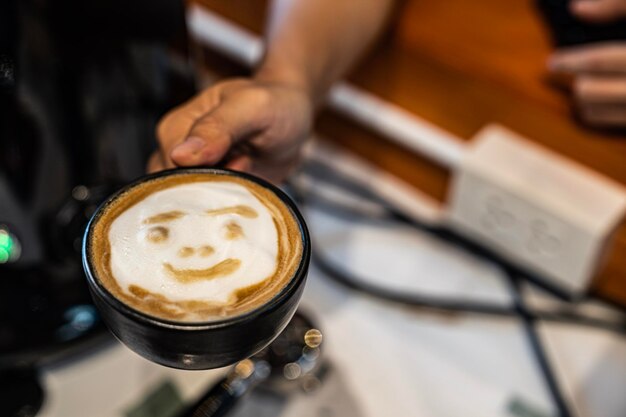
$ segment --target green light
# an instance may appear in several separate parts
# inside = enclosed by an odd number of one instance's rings
[[[0,231],[0,248],[7,248],[9,251],[13,244],[11,236],[5,231],[1,230]]]
[[[8,262],[10,256],[10,252],[7,249],[0,247],[0,264],[2,264]]]
[[[0,264],[8,262],[11,257],[14,246],[14,242],[10,234],[4,230],[0,230]]]

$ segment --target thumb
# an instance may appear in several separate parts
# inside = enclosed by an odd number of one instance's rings
[[[622,0],[576,0],[571,3],[570,10],[576,16],[587,21],[600,23],[615,20],[626,13],[626,8]]]
[[[233,145],[250,136],[265,129],[268,125],[267,121],[267,106],[263,106],[249,94],[242,93],[223,99],[222,103],[209,113],[198,119],[192,126],[185,140],[173,149],[170,156],[175,163],[180,166],[213,165],[222,159]]]

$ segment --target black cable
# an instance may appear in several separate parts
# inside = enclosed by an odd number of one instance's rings
[[[367,219],[386,220],[406,225],[429,234],[440,240],[461,248],[480,258],[508,268],[518,275],[560,299],[571,302],[580,300],[572,300],[557,289],[549,287],[539,277],[533,276],[527,271],[521,270],[512,265],[498,254],[473,242],[451,230],[441,226],[420,222],[415,219],[404,214],[383,198],[369,188],[340,173],[330,165],[319,161],[309,160],[304,165],[306,173],[315,178],[315,182],[320,182],[342,190],[343,194],[350,194],[358,199],[377,206],[381,210],[373,216],[373,210],[360,210],[351,205],[343,204],[322,197],[318,194],[313,194],[313,199],[306,196],[296,184],[290,183],[289,185],[293,191],[295,199],[302,203],[313,204],[336,217],[344,218],[351,221]],[[621,312],[626,315],[626,308],[612,303],[591,294],[587,294],[585,299],[599,302]],[[626,320],[619,324],[622,331],[626,331]]]
[[[341,270],[326,259],[319,248],[313,245],[312,250],[312,259],[316,266],[328,277],[346,287],[365,294],[389,301],[414,307],[426,308],[438,311],[483,314],[519,318],[540,371],[560,417],[571,417],[572,415],[569,410],[536,329],[536,323],[540,320],[547,320],[589,325],[582,321],[568,321],[555,314],[551,316],[540,314],[528,308],[524,301],[516,278],[507,270],[507,277],[511,282],[514,307],[464,300],[426,296],[420,296],[414,293],[409,294],[387,289],[367,283],[360,279],[355,278],[345,271]],[[607,330],[617,330],[606,326]]]
[[[359,197],[378,203],[384,209],[379,219],[395,220],[399,223],[406,224],[454,244],[479,257],[490,261],[500,266],[506,274],[510,285],[513,302],[513,307],[470,300],[424,296],[414,293],[405,293],[370,284],[361,279],[356,278],[346,271],[338,267],[322,255],[322,251],[317,248],[313,239],[312,260],[325,275],[348,288],[382,299],[406,305],[445,311],[485,314],[498,316],[515,317],[520,319],[534,356],[560,417],[573,417],[571,413],[537,331],[536,324],[539,320],[561,322],[595,327],[613,331],[621,335],[626,334],[626,325],[592,318],[572,312],[561,312],[557,311],[543,312],[528,308],[521,291],[518,276],[524,276],[523,272],[510,265],[506,261],[459,236],[448,231],[416,222],[396,210],[388,203],[370,191],[339,174],[332,168],[319,163],[312,168],[329,183],[351,190],[356,190]],[[343,215],[348,215],[351,220],[361,217],[353,210],[322,200],[325,207]],[[299,189],[292,186],[292,192],[296,200],[303,204],[307,200]]]
[[[330,261],[323,255],[323,251],[312,241],[312,260],[319,270],[329,278],[347,288],[380,299],[412,307],[423,308],[438,311],[479,314],[513,318],[519,316],[516,308],[511,306],[472,300],[448,297],[440,297],[423,295],[413,292],[403,292],[368,283],[364,280],[354,276],[349,272]],[[526,314],[534,320],[576,325],[602,329],[626,337],[626,324],[588,317],[577,313],[566,311],[551,311],[527,309]]]
[[[312,175],[318,181],[335,188],[339,187],[345,190],[370,204],[378,205],[381,212],[372,217],[370,209],[368,212],[329,200],[316,194],[313,194],[314,199],[309,199],[296,187],[294,188],[295,198],[302,202],[312,203],[333,215],[351,220],[360,219],[368,219],[387,220],[406,225],[429,234],[440,240],[461,248],[475,256],[499,265],[504,265],[529,282],[563,301],[577,302],[582,300],[574,299],[561,288],[551,285],[548,281],[525,270],[519,269],[497,253],[473,241],[442,225],[422,222],[406,215],[368,188],[339,173],[329,165],[316,161],[312,162],[308,161],[305,165],[306,172]],[[609,301],[587,293],[584,300],[594,300],[626,314],[626,307],[620,306]],[[626,319],[623,324],[626,331]]]
[[[414,307],[426,308],[438,311],[483,314],[520,318],[534,356],[560,417],[571,417],[567,404],[564,399],[536,329],[537,320],[545,320],[590,325],[581,321],[568,320],[555,314],[551,316],[540,314],[529,309],[524,302],[517,282],[512,288],[514,308],[493,304],[455,299],[449,299],[397,292],[373,285],[354,278],[331,263],[321,256],[319,248],[313,247],[312,254],[315,265],[328,277],[346,287],[371,296],[389,301]],[[608,330],[619,330],[606,326],[602,326]],[[508,275],[509,280],[517,280]],[[594,323],[592,327],[598,327]]]
[[[537,330],[536,319],[529,311],[521,292],[519,279],[506,270],[515,306],[518,311],[520,319],[534,356],[560,417],[571,417],[572,414],[560,388],[556,375],[553,370]]]
[[[315,239],[312,239],[312,260],[328,277],[348,288],[374,297],[405,305],[436,310],[510,317],[517,317],[518,312],[515,307],[499,304],[459,298],[445,298],[398,291],[368,283],[364,280],[354,276],[343,268],[336,265],[323,255],[324,251],[315,244]],[[584,326],[610,331],[622,336],[626,336],[626,321],[603,320],[567,310],[553,310],[527,309],[526,313],[536,320]],[[303,192],[292,184],[291,189],[294,198],[302,204],[314,204],[330,213],[352,221],[358,220],[368,216],[358,210],[334,203],[317,196],[312,199],[304,196]],[[391,213],[387,209],[376,220],[388,220],[408,224],[449,243],[451,238],[436,228],[418,224],[396,213]],[[489,260],[501,265],[501,261],[490,259]],[[463,247],[475,254],[471,248]],[[484,258],[483,254],[477,254]]]
[[[397,291],[374,285],[353,277],[349,273],[338,268],[322,256],[321,251],[317,245],[312,244],[312,258],[313,262],[323,273],[334,281],[352,290],[357,291],[378,298],[396,303],[414,307],[426,308],[435,310],[492,315],[499,316],[513,316],[517,313],[509,307],[493,303],[476,302],[469,300],[462,300],[450,298],[441,298],[429,296],[422,296],[416,293],[410,293]]]

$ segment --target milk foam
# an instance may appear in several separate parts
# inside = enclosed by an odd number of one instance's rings
[[[163,295],[172,301],[196,300],[220,304],[228,304],[237,290],[262,282],[277,270],[278,234],[271,213],[265,205],[245,187],[233,182],[210,181],[177,185],[154,192],[119,215],[111,224],[108,236],[111,251],[110,264],[112,275],[124,292],[129,293],[129,287],[135,285],[155,294]],[[228,259],[241,261],[237,268],[225,275],[205,279],[201,277],[191,282],[180,282],[170,270],[191,271],[206,270]],[[147,237],[155,227],[167,228],[167,237],[157,242]],[[256,217],[222,209],[244,205],[256,212]],[[171,212],[183,214],[162,222],[147,221],[160,214]],[[229,235],[233,223],[241,227],[242,234]],[[214,251],[200,250],[209,246]]]

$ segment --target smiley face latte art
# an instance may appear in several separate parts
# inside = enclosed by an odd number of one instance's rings
[[[186,173],[155,178],[134,186],[117,197],[105,208],[93,227],[88,244],[92,264],[100,281],[114,296],[127,305],[150,315],[171,320],[193,322],[209,321],[245,313],[268,302],[281,291],[294,275],[302,257],[302,239],[298,224],[289,208],[270,190],[243,178],[224,174]]]

